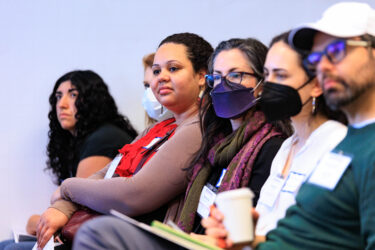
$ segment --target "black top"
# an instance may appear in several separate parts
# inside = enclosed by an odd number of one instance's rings
[[[110,158],[114,158],[118,154],[118,150],[122,148],[124,145],[132,142],[133,138],[129,135],[123,130],[114,125],[110,124],[104,124],[92,133],[86,137],[82,144],[76,150],[76,158],[72,165],[71,176],[73,178],[76,174],[79,162],[84,159],[91,156],[105,156]]]
[[[252,171],[248,186],[254,194],[253,202],[253,206],[255,207],[259,198],[260,192],[263,185],[267,179],[270,173],[270,169],[272,164],[273,159],[278,151],[282,144],[285,139],[280,137],[271,137],[268,141],[264,143],[255,161]],[[219,180],[223,169],[219,167],[214,169],[209,178],[207,183],[211,184],[214,187]],[[194,222],[193,233],[204,234],[204,228],[200,224],[201,218],[198,212]]]

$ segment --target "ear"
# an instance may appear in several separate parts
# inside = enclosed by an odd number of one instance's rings
[[[207,73],[207,71],[202,69],[203,70],[200,70],[197,74],[199,87],[200,86],[202,89],[205,85],[205,80],[206,82],[205,76]]]
[[[323,90],[320,85],[316,77],[312,80],[313,88],[311,90],[310,95],[313,97],[318,97],[322,95],[323,94]]]

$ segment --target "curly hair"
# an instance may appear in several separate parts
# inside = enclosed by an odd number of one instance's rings
[[[76,149],[82,144],[85,137],[102,125],[106,123],[110,123],[125,131],[133,138],[137,136],[137,133],[130,123],[128,119],[119,113],[114,100],[110,94],[107,85],[99,75],[92,71],[88,70],[77,70],[65,74],[58,79],[49,98],[50,110],[48,115],[49,121],[49,142],[47,148],[47,155],[48,157],[46,170],[51,170],[56,177],[55,183],[60,185],[63,180],[72,176],[72,165],[74,161],[78,160],[76,153]],[[61,83],[68,81],[78,90],[78,96],[75,104],[77,111],[75,117],[77,121],[75,125],[75,136],[68,131],[62,128],[58,120],[56,109],[57,98],[56,97],[56,92]]]
[[[187,169],[189,170],[191,176],[194,165],[202,158],[205,159],[210,149],[214,145],[217,134],[222,134],[225,136],[229,135],[232,131],[231,120],[218,117],[215,112],[212,103],[212,98],[210,94],[212,89],[206,82],[205,90],[200,103],[200,124],[203,135],[201,147],[194,157],[190,165]],[[266,46],[256,39],[252,38],[242,39],[235,38],[225,41],[223,41],[216,47],[209,60],[208,67],[209,73],[213,72],[214,63],[217,56],[220,52],[234,49],[238,49],[243,52],[251,66],[259,82],[262,81],[264,77],[263,71],[266,55],[268,50]],[[292,129],[289,121],[282,121],[274,123],[274,124],[278,130],[288,135],[292,134]],[[246,114],[244,114],[245,122],[247,118]],[[259,109],[258,104],[254,108]]]
[[[196,73],[203,69],[204,70],[208,70],[208,62],[209,58],[213,51],[212,46],[204,39],[200,36],[195,34],[185,32],[187,33],[179,33],[171,35],[162,40],[158,47],[159,47],[166,43],[172,43],[185,45],[187,49],[187,53],[188,57],[191,62]]]

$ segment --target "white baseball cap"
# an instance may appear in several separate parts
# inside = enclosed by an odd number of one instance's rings
[[[333,5],[326,10],[317,22],[303,24],[292,30],[289,36],[289,44],[296,49],[310,50],[313,44],[314,35],[317,31],[333,36],[343,38],[358,36],[367,34],[375,36],[375,10],[365,3],[353,2],[342,2]]]

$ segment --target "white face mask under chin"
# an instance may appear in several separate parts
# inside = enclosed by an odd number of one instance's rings
[[[161,105],[156,98],[153,93],[151,89],[152,88],[146,88],[142,100],[142,104],[148,115],[149,116],[154,119],[158,121],[161,121],[173,117],[173,113]]]

